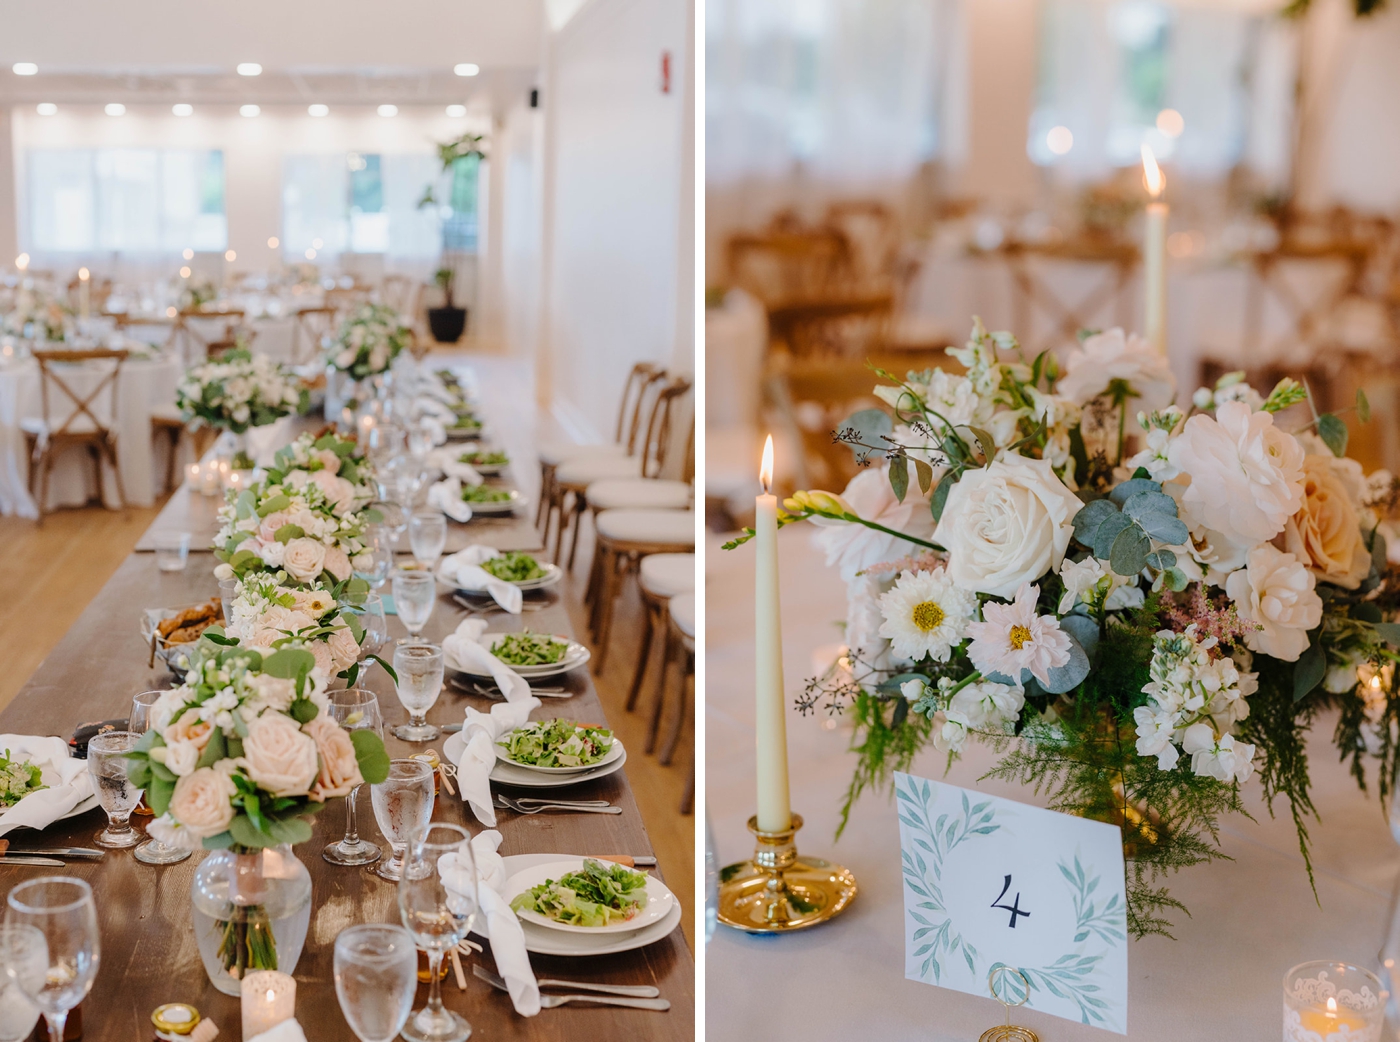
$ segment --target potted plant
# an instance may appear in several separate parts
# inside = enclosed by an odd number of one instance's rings
[[[437,145],[443,175],[451,175],[447,187],[447,197],[439,202],[434,184],[428,184],[418,204],[419,209],[434,207],[441,220],[442,260],[434,279],[445,293],[442,306],[428,309],[429,327],[438,343],[455,343],[462,337],[467,321],[467,309],[455,305],[453,294],[456,272],[455,259],[466,247],[466,227],[476,212],[476,170],[485,153],[480,147],[483,135],[466,133],[455,139]],[[474,240],[474,227],[470,235]]]

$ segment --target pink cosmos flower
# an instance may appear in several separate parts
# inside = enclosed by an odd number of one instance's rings
[[[982,606],[983,622],[968,623],[967,632],[972,639],[967,649],[970,660],[984,674],[996,672],[1018,680],[1023,670],[1027,670],[1043,684],[1049,684],[1049,670],[1067,664],[1070,658],[1071,639],[1061,628],[1056,617],[1036,615],[1039,587],[1022,583],[1011,605],[990,601]]]

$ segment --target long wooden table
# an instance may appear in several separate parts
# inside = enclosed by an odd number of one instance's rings
[[[99,863],[72,862],[62,871],[91,882],[102,928],[102,968],[83,1007],[84,1039],[128,1042],[151,1037],[150,1013],[163,1002],[188,1001],[217,1023],[223,1040],[241,1038],[238,1000],[222,995],[208,982],[198,953],[191,918],[190,885],[200,854],[170,867],[139,864],[129,851],[109,851]],[[133,694],[174,682],[159,661],[152,670],[137,627],[144,608],[200,602],[218,593],[209,555],[192,554],[186,572],[161,573],[152,553],[132,553],[0,717],[0,732],[69,736],[79,723],[127,716]],[[632,952],[591,958],[531,957],[537,975],[585,981],[656,985],[673,1006],[668,1013],[570,1005],[526,1019],[515,1014],[508,997],[468,973],[465,993],[449,978],[444,985],[445,1002],[474,1024],[474,1040],[690,1039],[694,1037],[694,964],[679,928],[664,940]],[[313,880],[312,917],[304,951],[296,967],[298,1017],[312,1042],[353,1042],[335,996],[332,968],[333,939],[353,923],[397,921],[394,886],[366,869],[332,866],[319,853],[343,834],[345,812],[337,804],[316,816],[314,838],[296,849]],[[549,813],[529,817],[498,811],[502,855],[532,853],[649,855],[653,852],[624,772],[569,789],[570,798],[603,798],[624,808],[621,815]],[[595,723],[607,719],[587,670],[576,670],[566,680],[577,693],[569,700],[546,700],[534,717],[562,716]],[[379,693],[390,756],[405,756],[443,743],[403,743],[386,732],[407,717],[385,672],[376,666],[359,683]],[[546,608],[515,617],[502,613],[490,615],[492,631],[572,632],[565,604],[552,595]],[[105,821],[97,810],[37,833],[10,835],[36,846],[90,845]],[[486,711],[491,702],[446,688],[428,718],[438,724],[461,720],[466,704]],[[443,590],[424,633],[438,641],[468,616]],[[190,530],[196,503],[177,495],[152,526],[152,530]],[[433,817],[482,829],[460,798],[441,795]],[[386,848],[364,793],[359,812],[360,834]],[[6,889],[45,870],[4,866],[0,859],[0,885]],[[497,545],[496,533],[533,527],[523,518],[474,538]],[[396,616],[389,619],[391,638],[406,634]],[[416,1009],[426,998],[421,987]]]

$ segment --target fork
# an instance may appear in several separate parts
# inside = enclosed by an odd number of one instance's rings
[[[452,600],[461,607],[474,614],[484,615],[504,613],[505,609],[491,601],[485,602],[494,606],[488,607],[469,600],[459,594],[454,594]],[[548,606],[545,602],[529,601],[522,601],[522,612],[537,612]]]
[[[601,807],[579,805],[564,803],[542,803],[538,806],[528,807],[498,793],[495,798],[495,806],[506,809],[510,809],[520,814],[529,815],[534,815],[546,810],[563,810],[584,813],[621,814],[623,809],[617,806],[609,805]]]
[[[654,999],[660,996],[659,989],[653,986],[640,986],[612,985],[538,978],[537,985],[542,988],[571,988],[579,990],[617,996]],[[502,977],[476,962],[473,966],[474,975],[501,990],[508,990],[508,984]]]

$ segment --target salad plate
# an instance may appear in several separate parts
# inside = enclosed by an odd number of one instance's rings
[[[591,659],[591,652],[587,647],[565,635],[534,635],[551,637],[554,642],[566,645],[563,655],[558,661],[552,663],[518,664],[496,652],[506,638],[523,636],[519,634],[501,633],[486,633],[481,642],[490,649],[493,654],[523,678],[531,679],[557,676],[586,664]]]
[[[611,935],[632,933],[663,920],[677,902],[674,896],[661,881],[643,872],[636,872],[614,863],[581,857],[569,857],[526,868],[509,878],[502,888],[502,895],[509,903],[537,888],[545,887],[551,882],[558,883],[563,876],[574,874],[583,877],[573,881],[581,887],[578,895],[595,903],[602,900],[602,892],[589,887],[589,874],[585,870],[585,862],[592,861],[616,877],[626,874],[623,878],[641,876],[643,881],[638,896],[642,900],[631,918],[602,925],[585,926],[559,920],[529,908],[516,908],[516,915],[524,922],[558,932],[580,935]],[[568,903],[567,890],[563,900]]]
[[[510,751],[501,743],[519,732],[548,721],[538,721],[502,735],[500,740],[494,746],[497,760],[515,768],[538,774],[549,776],[564,776],[593,771],[620,759],[622,755],[621,743],[614,736],[610,736],[611,740],[608,748],[601,758],[590,763],[574,766],[544,766],[519,761],[511,758]]]
[[[544,574],[531,579],[523,580],[502,579],[525,591],[547,588],[556,584],[562,579],[563,570],[555,564],[536,562]],[[464,587],[454,576],[447,573],[440,564],[436,572],[438,581],[466,596],[489,597],[489,591]]]
[[[504,461],[490,462],[474,462],[467,457],[475,455],[480,456],[492,455],[496,453],[483,447],[461,454],[458,461],[472,467],[478,473],[484,476],[496,476],[502,474],[509,466],[510,462],[508,456]]]
[[[528,506],[528,501],[516,490],[510,489],[507,498],[491,501],[464,500],[475,515],[492,516],[510,514],[518,507]]]
[[[614,736],[612,749],[619,750],[617,757],[604,764],[595,764],[586,770],[574,773],[554,774],[532,770],[525,766],[498,759],[489,776],[491,783],[519,788],[544,789],[557,789],[603,778],[620,770],[626,762],[626,752],[622,742]],[[460,759],[465,749],[465,739],[460,731],[449,735],[443,743],[442,759],[455,764]]]

